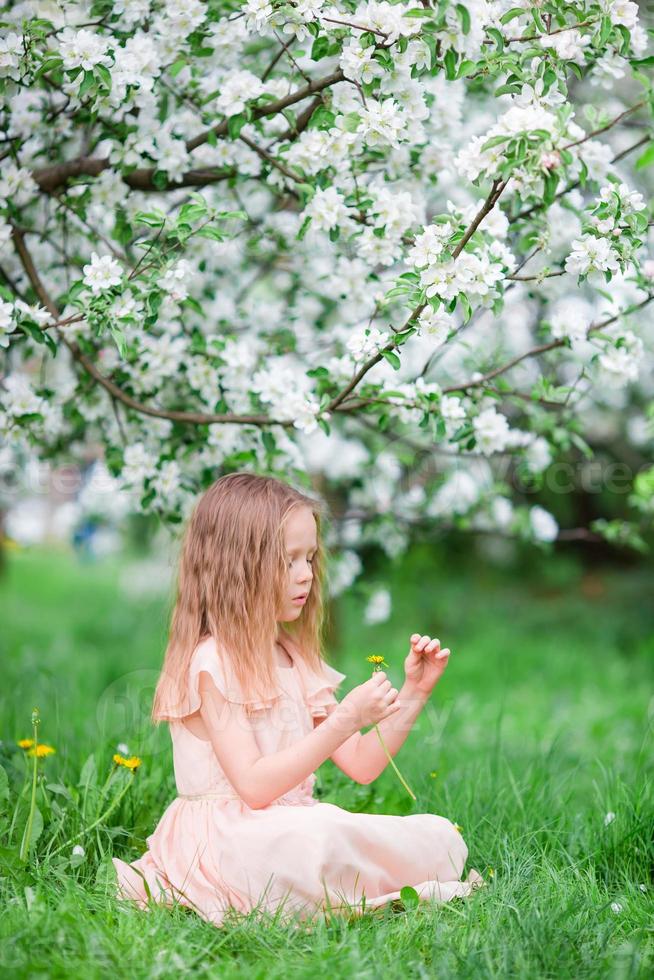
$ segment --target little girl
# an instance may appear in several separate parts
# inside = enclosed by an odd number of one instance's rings
[[[176,601],[163,668],[155,691],[152,719],[170,723],[177,794],[147,840],[148,851],[131,865],[115,857],[118,896],[146,907],[149,899],[188,906],[209,922],[220,925],[231,907],[245,913],[255,908],[295,912],[301,918],[321,907],[359,912],[398,899],[402,886],[413,885],[421,898],[442,901],[468,894],[484,880],[473,870],[461,881],[468,848],[452,822],[431,812],[401,816],[354,813],[314,797],[315,770],[329,757],[352,780],[367,785],[380,775],[388,761],[374,728],[362,735],[360,728],[377,724],[392,755],[398,751],[447,664],[450,650],[440,650],[439,641],[413,633],[400,693],[380,670],[338,702],[333,693],[345,677],[321,658],[323,558],[320,503],[279,480],[245,473],[222,476],[201,496],[187,525],[181,552]]]

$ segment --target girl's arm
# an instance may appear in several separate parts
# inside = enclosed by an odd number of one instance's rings
[[[344,773],[359,783],[368,784],[378,777],[388,764],[388,760],[374,727],[365,734],[357,732],[350,737],[331,754],[330,758]],[[406,682],[398,693],[397,701],[401,706],[397,713],[379,722],[378,727],[392,757],[396,754],[405,741],[417,717],[429,696],[416,690],[410,683]],[[327,719],[317,718],[313,720],[315,726],[324,725]]]
[[[247,805],[254,809],[262,808],[295,787],[310,775],[346,741],[355,733],[354,724],[347,712],[333,711],[320,727],[288,747],[270,755],[262,755],[256,742],[253,730],[242,705],[228,700],[222,695],[207,670],[199,672],[199,690],[201,697],[200,713],[219,763],[231,784]]]

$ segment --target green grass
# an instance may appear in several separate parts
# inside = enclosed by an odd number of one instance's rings
[[[385,813],[436,812],[462,825],[470,861],[491,883],[468,900],[346,919],[315,918],[310,931],[292,929],[272,917],[236,916],[220,930],[183,909],[123,910],[111,897],[112,878],[107,869],[112,851],[127,860],[139,856],[163,809],[175,794],[168,731],[148,725],[150,700],[166,636],[169,597],[148,596],[149,568],[138,569],[125,581],[126,558],[87,566],[66,553],[31,551],[13,553],[0,588],[4,693],[0,713],[1,758],[9,778],[1,845],[19,844],[29,799],[26,761],[15,740],[31,735],[30,713],[37,704],[42,718],[38,739],[56,746],[56,754],[38,763],[46,777],[37,798],[44,825],[26,871],[5,867],[1,880],[0,970],[16,977],[172,977],[191,969],[198,976],[314,976],[318,970],[337,977],[650,977],[654,968],[654,795],[652,784],[654,621],[651,574],[645,570],[600,570],[586,575],[572,559],[538,558],[537,566],[494,570],[477,558],[455,558],[426,545],[383,576],[392,588],[394,611],[389,623],[365,626],[361,588],[351,588],[336,606],[329,661],[348,675],[339,696],[369,676],[366,654],[383,652],[397,687],[411,632],[427,632],[452,649],[449,667],[399,754],[396,763],[419,798],[414,805],[390,768],[370,786],[355,785],[328,761],[318,772],[320,797],[349,809]],[[70,866],[70,846],[48,863],[44,856],[79,831],[104,804],[97,796],[119,741],[144,759],[119,809],[82,841],[87,855],[77,867]],[[17,811],[11,840],[7,825]]]

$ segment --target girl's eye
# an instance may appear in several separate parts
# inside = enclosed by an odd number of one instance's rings
[[[307,558],[308,563],[311,565],[315,557],[315,555],[310,558]],[[293,562],[293,559],[292,559],[287,562],[289,569]]]

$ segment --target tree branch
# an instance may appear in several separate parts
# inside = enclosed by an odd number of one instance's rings
[[[566,341],[561,338],[550,342],[536,346],[510,360],[503,365],[488,372],[477,379],[446,387],[442,389],[443,393],[464,391],[484,385],[488,381],[507,371],[523,360],[566,345]],[[641,302],[608,318],[600,323],[592,325],[588,328],[586,336],[590,337],[592,333],[605,327],[615,322],[621,317],[642,308],[654,299],[654,293],[651,293]]]
[[[398,344],[398,337],[408,330],[413,322],[425,308],[428,303],[424,302],[418,305],[412,312],[404,324],[397,332],[397,336],[376,354],[368,359],[350,381],[332,400],[327,406],[326,411],[334,411],[354,389],[369,370],[381,360],[385,351],[392,351]],[[466,244],[484,218],[492,209],[508,183],[510,177],[505,180],[498,178],[494,180],[489,194],[460,241],[453,251],[452,259],[458,258]]]
[[[32,177],[44,193],[51,193],[72,177],[83,176],[96,176],[112,166],[108,158],[99,159],[83,156],[72,160],[63,162],[33,172]],[[179,182],[172,182],[166,187],[157,187],[152,181],[157,168],[140,168],[121,175],[121,179],[134,190],[161,192],[187,186],[202,186],[227,179],[238,174],[233,169],[228,171],[211,169],[191,170]],[[341,68],[328,75],[314,81],[284,97],[258,107],[252,111],[252,121],[280,113],[285,109],[345,79]],[[189,153],[213,137],[224,138],[229,135],[229,121],[226,119],[214,127],[187,141],[186,148]]]

